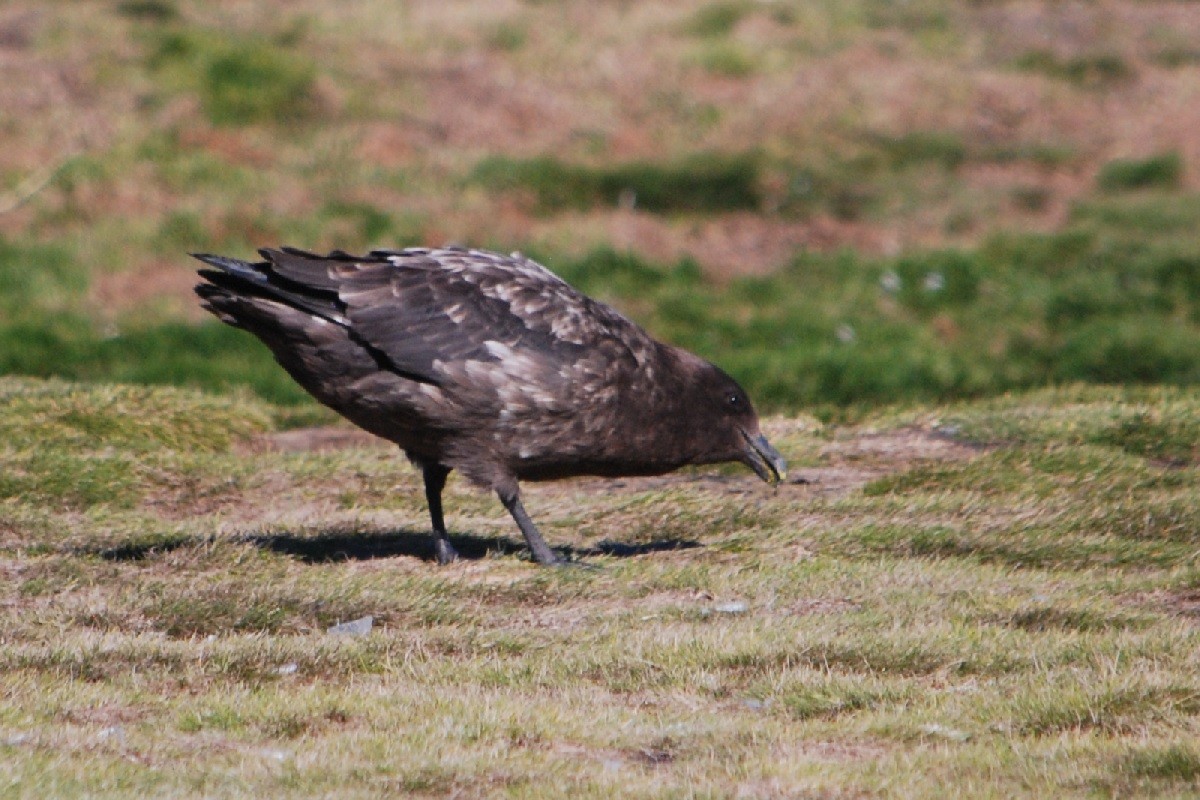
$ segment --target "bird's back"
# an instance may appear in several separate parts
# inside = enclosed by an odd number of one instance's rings
[[[207,282],[196,287],[207,308],[225,321],[250,330],[266,343],[289,373],[315,397],[366,429],[397,442],[417,458],[444,460],[462,450],[464,459],[489,457],[515,472],[570,473],[570,466],[604,459],[603,430],[612,428],[622,394],[655,359],[661,346],[618,312],[581,294],[540,265],[517,254],[508,256],[481,250],[414,248],[355,256],[337,251],[324,256],[293,249],[260,251],[265,261],[250,263],[213,256],[197,256],[217,269],[200,271]]]

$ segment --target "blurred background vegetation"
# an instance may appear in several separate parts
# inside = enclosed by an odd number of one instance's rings
[[[974,396],[1061,382],[1192,384],[1200,379],[1200,6],[1186,2],[1058,2],[829,0],[419,2],[280,0],[8,0],[0,12],[0,372],[200,386],[222,392],[246,385],[271,401],[299,405],[309,402],[250,337],[206,319],[191,296],[194,250],[246,256],[265,244],[348,250],[452,242],[528,252],[584,290],[618,306],[658,334],[726,366],[768,410],[808,407],[829,418],[872,404]]]

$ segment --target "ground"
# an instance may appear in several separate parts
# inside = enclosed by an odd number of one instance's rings
[[[450,534],[465,560],[441,569],[433,563],[419,477],[393,449],[343,427],[280,429],[290,413],[244,396],[239,403],[190,391],[5,379],[3,496],[0,502],[0,666],[5,676],[0,745],[9,796],[563,796],[942,796],[1188,796],[1200,788],[1197,581],[1195,565],[1197,394],[1192,390],[1074,388],[957,405],[879,412],[853,426],[827,426],[805,417],[766,419],[764,429],[795,466],[790,482],[773,491],[739,466],[625,481],[579,480],[527,487],[527,505],[549,540],[589,566],[545,570],[527,561],[515,528],[496,500],[452,480],[446,496]],[[371,616],[365,635],[337,635],[330,627]]]

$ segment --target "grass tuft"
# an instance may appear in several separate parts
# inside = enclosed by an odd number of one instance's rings
[[[206,117],[215,124],[237,126],[264,123],[284,124],[300,122],[311,117],[316,109],[315,88],[316,68],[314,62],[271,39],[249,39],[223,36],[211,31],[189,28],[173,28],[159,36],[146,62],[168,86],[188,88],[198,92]]]
[[[1136,777],[1170,781],[1195,781],[1200,778],[1200,751],[1189,745],[1176,745],[1163,748],[1147,748],[1129,754],[1124,760],[1121,766],[1121,771]]]
[[[966,160],[967,154],[966,146],[957,134],[947,132],[929,131],[916,131],[897,136],[878,135],[871,137],[871,142],[880,149],[893,169],[902,169],[913,165],[934,164],[953,171]]]
[[[201,87],[201,97],[205,111],[213,123],[239,125],[261,122],[285,123],[298,121],[310,116],[314,101],[313,87],[316,71],[313,63],[267,43],[255,43],[232,48],[225,52],[214,55],[206,66]]]
[[[1062,58],[1047,50],[1034,50],[1026,53],[1016,60],[1015,65],[1018,69],[1039,73],[1086,88],[1105,89],[1131,81],[1136,75],[1134,68],[1120,55],[1109,53],[1099,53]]]
[[[180,15],[176,4],[170,0],[125,0],[117,5],[118,12],[125,16],[134,19],[156,23],[172,22],[178,19]]]
[[[493,49],[508,53],[516,52],[526,45],[528,37],[527,26],[513,22],[505,22],[498,25],[488,32],[486,39],[488,45]]]
[[[696,63],[709,74],[730,78],[747,78],[757,70],[757,61],[753,54],[738,43],[729,41],[716,41],[708,43],[700,49],[696,56]]]
[[[783,695],[779,700],[790,716],[798,720],[825,719],[833,719],[856,712],[876,708],[888,701],[886,694],[866,688],[857,686],[848,681],[844,685],[836,689],[829,686],[813,685],[796,689]]]
[[[752,11],[751,3],[722,1],[709,3],[696,10],[685,25],[685,31],[692,35],[702,37],[721,37],[730,34],[741,20]]]
[[[656,213],[711,212],[758,208],[761,202],[759,187],[759,160],[754,154],[727,155],[705,153],[693,155],[671,163],[632,162],[615,166],[598,168],[567,164],[551,157],[517,160],[502,156],[490,157],[476,165],[470,179],[493,190],[530,195],[535,207],[543,213],[572,209],[586,209],[601,205],[630,207]]]
[[[1151,188],[1177,189],[1181,182],[1183,170],[1182,158],[1176,151],[1141,159],[1122,159],[1111,161],[1102,166],[1097,177],[1097,184],[1100,189],[1107,191],[1118,191]]]

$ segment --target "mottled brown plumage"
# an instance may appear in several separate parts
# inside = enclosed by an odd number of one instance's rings
[[[229,324],[246,329],[266,343],[282,366],[313,396],[364,429],[396,443],[423,470],[439,562],[455,559],[442,519],[441,494],[448,472],[456,469],[476,485],[494,490],[514,517],[539,563],[558,562],[521,506],[517,482],[583,475],[659,475],[684,465],[736,461],[748,464],[765,480],[779,480],[786,464],[760,433],[757,417],[743,390],[723,371],[685,350],[661,343],[611,308],[581,294],[540,265],[521,256],[449,247],[377,251],[358,257],[337,251],[324,256],[288,248],[260,251],[264,261],[256,263],[203,254],[195,256],[216,269],[199,270],[205,281],[195,288],[207,309]]]

